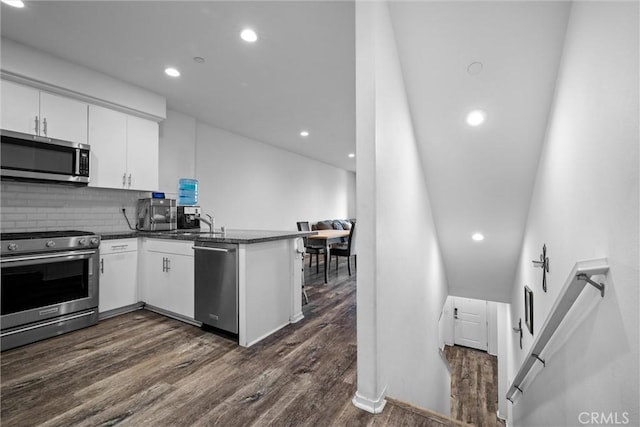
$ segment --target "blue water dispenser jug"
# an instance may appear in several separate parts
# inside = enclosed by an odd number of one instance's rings
[[[185,206],[193,206],[198,204],[198,180],[194,179],[184,178],[179,179],[178,196],[178,205]]]

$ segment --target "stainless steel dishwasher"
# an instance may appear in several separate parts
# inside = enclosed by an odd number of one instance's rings
[[[233,334],[238,334],[238,245],[195,241],[194,245],[195,283],[195,319],[202,323]]]

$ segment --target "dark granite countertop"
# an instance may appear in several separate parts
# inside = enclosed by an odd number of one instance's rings
[[[172,231],[157,231],[153,232],[145,231],[116,232],[112,233],[102,233],[101,236],[103,240],[143,237],[176,240],[199,241],[218,243],[249,244],[288,239],[306,236],[316,234],[315,230],[303,232],[292,231],[252,230],[227,230],[224,236],[219,232],[212,234],[205,232],[185,230],[174,230]]]

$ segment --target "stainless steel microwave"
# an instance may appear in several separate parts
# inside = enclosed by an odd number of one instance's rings
[[[79,185],[88,185],[90,177],[90,146],[85,144],[59,140],[6,130],[1,130],[0,157],[1,168],[0,175],[2,179],[33,181],[43,182],[48,181]]]

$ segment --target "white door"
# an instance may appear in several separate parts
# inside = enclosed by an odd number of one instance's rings
[[[0,88],[1,96],[1,125],[2,129],[37,135],[36,123],[40,121],[39,114],[39,91],[29,87],[2,80]]]
[[[453,301],[454,307],[453,313],[454,317],[454,344],[478,349],[486,351],[488,347],[487,322],[487,302],[483,300],[455,297]]]

